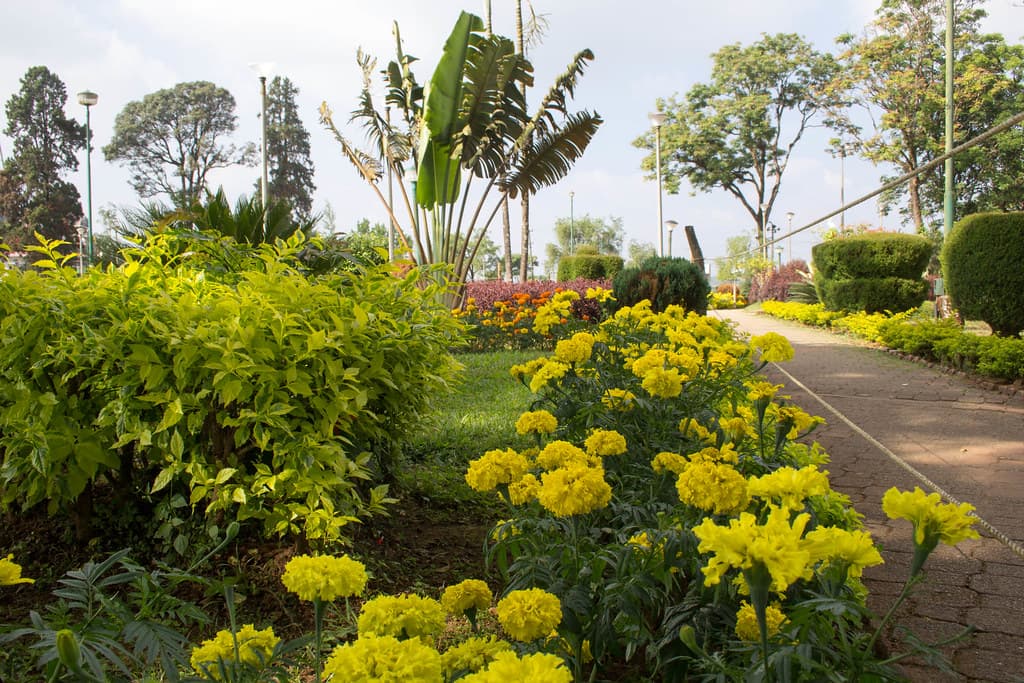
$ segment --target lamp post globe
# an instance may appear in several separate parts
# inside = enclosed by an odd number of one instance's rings
[[[668,258],[672,258],[672,237],[674,229],[678,226],[678,222],[670,219],[665,221],[664,224],[668,231],[668,245],[667,254]]]

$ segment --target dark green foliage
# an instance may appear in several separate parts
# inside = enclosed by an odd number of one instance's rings
[[[968,216],[955,225],[944,245],[941,258],[945,286],[957,309],[968,319],[979,319],[988,323],[996,334],[1013,337],[1024,330],[1024,231],[1024,212],[1010,213],[985,213]]]
[[[559,261],[557,277],[559,282],[579,279],[613,279],[623,268],[624,262],[620,256],[577,253],[573,255],[563,255]]]
[[[919,307],[926,297],[928,284],[922,279],[914,280],[892,277],[882,278],[859,278],[840,280],[817,279],[817,291],[822,301],[829,310],[842,311],[863,311],[869,313],[889,311],[894,312],[901,312]]]
[[[927,288],[923,275],[932,253],[932,243],[924,236],[885,232],[860,234],[827,241],[814,246],[812,250],[815,275],[815,287],[819,298],[830,311],[899,312],[918,307],[925,299]]]
[[[694,263],[682,258],[666,258],[654,257],[643,262],[639,268],[631,268],[620,271],[613,280],[613,294],[619,306],[632,306],[645,299],[650,299],[654,311],[659,312],[674,304],[683,306],[687,311],[693,311],[705,315],[707,308],[707,299],[710,289],[705,274]]]
[[[826,241],[814,246],[812,250],[815,272],[826,278],[839,280],[855,278],[892,277],[916,279],[921,277],[931,256],[932,242],[923,236],[897,233],[878,232],[860,234]]]
[[[886,346],[930,360],[961,369],[973,371],[983,375],[1010,380],[1024,378],[1024,339],[993,336],[981,336],[963,331],[957,323],[951,319],[938,321],[905,322],[885,324],[880,328],[881,339]]]

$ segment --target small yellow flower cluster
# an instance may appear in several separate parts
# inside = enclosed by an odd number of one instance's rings
[[[529,463],[525,457],[513,449],[496,449],[485,452],[483,456],[470,462],[465,477],[466,482],[475,490],[483,492],[492,490],[500,484],[508,484],[517,480],[523,476],[529,468]]]
[[[542,468],[549,471],[572,465],[592,466],[598,466],[602,463],[597,459],[593,459],[583,450],[571,443],[563,440],[555,440],[546,444],[536,457],[536,463]]]
[[[327,602],[333,601],[339,597],[350,597],[362,594],[368,578],[363,564],[346,556],[313,556],[301,555],[293,558],[287,563],[281,578],[286,588],[297,595],[301,600],[312,601],[317,599]]]
[[[534,331],[542,335],[550,335],[551,328],[566,321],[571,315],[571,309],[572,303],[580,298],[578,292],[567,290],[555,293],[548,302],[538,307],[534,320]]]
[[[549,411],[543,410],[536,411],[528,411],[521,414],[517,421],[515,426],[518,434],[523,435],[532,433],[539,434],[549,434],[553,432],[557,429],[557,419]]]
[[[778,405],[773,403],[769,405],[766,414],[776,420],[776,424],[782,429],[787,425],[791,427],[787,432],[787,438],[792,439],[818,425],[824,423],[824,419],[818,416],[812,416],[795,405]]]
[[[8,554],[6,558],[0,559],[0,586],[5,586],[26,583],[34,583],[34,579],[21,577],[22,567],[13,561],[14,554]]]
[[[657,454],[651,463],[652,468],[655,473],[660,473],[668,471],[678,475],[683,472],[690,463],[688,459],[679,454],[665,451]]]
[[[760,638],[760,632],[755,610],[749,602],[743,601],[737,615],[737,621],[735,631],[740,639],[749,642],[758,642]],[[766,606],[766,618],[767,634],[769,638],[778,633],[787,620],[778,603]]]
[[[670,399],[681,395],[684,378],[676,368],[665,369],[656,367],[647,371],[643,376],[641,386],[653,397]]]
[[[589,455],[603,457],[620,455],[626,453],[627,447],[625,437],[613,430],[595,429],[587,438],[584,443],[586,450]]]
[[[475,579],[468,579],[457,584],[446,588],[441,597],[441,604],[447,614],[455,616],[461,616],[471,609],[483,610],[489,607],[493,597],[492,593],[488,585],[483,581]]]
[[[678,476],[676,487],[681,502],[699,509],[719,515],[727,515],[734,514],[746,508],[749,501],[747,490],[747,481],[743,475],[730,465],[703,459],[690,462]]]
[[[586,332],[577,332],[569,339],[561,340],[556,343],[554,355],[559,360],[566,363],[579,363],[584,362],[590,359],[595,341],[594,335]]]
[[[405,683],[443,683],[441,655],[433,648],[417,639],[400,640],[390,636],[368,636],[360,635],[358,639],[335,648],[324,666],[324,677],[334,682],[357,683],[377,683],[381,681],[401,681]]]
[[[615,301],[612,290],[599,287],[592,288],[588,287],[585,291],[585,298],[596,300],[601,303],[605,303],[609,301]]]
[[[566,467],[560,467],[542,475],[538,499],[542,506],[557,517],[568,516],[586,513],[607,506],[611,499],[611,489],[604,477],[604,468],[573,464]]]
[[[483,670],[491,664],[500,653],[512,652],[512,645],[492,635],[488,637],[472,637],[447,649],[441,656],[441,662],[442,670],[447,680],[451,680],[461,672],[468,672],[475,673]]]
[[[763,362],[782,362],[792,360],[794,353],[793,349],[788,340],[784,337],[774,332],[768,332],[763,335],[752,336],[749,343],[752,349],[760,350],[760,357]]]
[[[813,562],[821,561],[823,568],[833,565],[840,565],[846,568],[849,576],[860,577],[865,567],[873,566],[884,563],[882,558],[869,534],[861,530],[850,531],[834,527],[820,527],[808,533],[805,540]]]
[[[778,501],[782,507],[794,510],[803,508],[805,499],[810,496],[825,495],[830,489],[827,472],[823,472],[813,465],[809,465],[798,470],[785,465],[768,474],[751,478],[748,484],[748,490],[751,496],[771,501]]]
[[[907,520],[913,523],[915,531],[914,544],[934,547],[940,541],[948,545],[954,545],[965,539],[978,538],[980,534],[971,527],[979,520],[972,514],[975,507],[967,503],[956,504],[943,504],[938,493],[925,494],[918,486],[912,492],[900,491],[894,487],[884,493],[882,504],[883,510],[890,518]]]
[[[496,615],[503,629],[512,637],[522,642],[531,642],[545,636],[558,627],[562,619],[562,611],[561,604],[557,596],[538,588],[512,591],[498,602],[496,609]]]
[[[374,635],[381,636],[392,636],[400,639],[413,638],[431,639],[441,633],[445,625],[445,614],[440,601],[412,594],[395,595],[382,595],[365,602],[362,606],[358,620],[358,631],[360,636]]]
[[[540,482],[533,473],[527,473],[520,479],[510,484],[508,489],[510,502],[514,505],[524,505],[538,498],[541,486]]]
[[[262,667],[270,660],[273,652],[280,639],[274,635],[272,628],[256,630],[252,624],[245,624],[233,638],[230,630],[222,630],[216,633],[214,638],[204,641],[192,650],[190,661],[191,665],[196,672],[210,676],[215,680],[219,680],[221,675],[219,662],[224,662],[226,666],[235,660],[235,640],[238,645],[238,661],[251,667]]]
[[[508,683],[514,681],[520,681],[534,683],[572,683],[572,674],[565,666],[564,660],[557,655],[546,653],[536,653],[519,656],[512,652],[502,652],[497,654],[485,670],[470,675],[458,680],[462,683]]]
[[[627,390],[618,388],[612,388],[605,391],[601,401],[604,406],[613,410],[626,411],[631,409],[635,403],[635,395],[631,392]]]
[[[529,386],[532,392],[537,393],[551,382],[560,379],[566,375],[570,369],[570,365],[558,360],[550,359],[543,362],[532,376]]]

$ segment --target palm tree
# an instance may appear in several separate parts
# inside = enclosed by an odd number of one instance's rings
[[[337,130],[326,102],[321,107],[321,119],[341,143],[344,153],[371,185],[388,210],[407,249],[419,264],[450,264],[456,285],[462,285],[480,244],[505,199],[533,193],[563,178],[583,153],[603,120],[594,112],[568,112],[568,103],[588,61],[594,58],[589,50],[580,51],[555,82],[532,115],[526,109],[523,88],[533,83],[532,66],[508,38],[486,34],[481,18],[463,11],[447,41],[439,63],[426,90],[419,88],[407,67],[414,59],[403,54],[397,32],[399,59],[388,66],[388,102],[402,110],[401,127],[395,127],[370,104],[364,87],[364,106],[353,115],[374,132],[375,152],[371,154],[358,150]],[[401,222],[376,183],[385,167],[404,177],[404,158],[411,159],[415,176],[414,199],[400,185],[408,216]],[[401,157],[411,141],[419,138],[416,156]]]

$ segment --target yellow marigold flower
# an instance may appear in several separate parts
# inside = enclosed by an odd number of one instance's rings
[[[468,579],[445,589],[441,597],[441,604],[447,614],[460,617],[472,608],[480,610],[486,609],[490,606],[493,596],[489,587],[484,581],[473,579]]]
[[[678,428],[684,437],[690,437],[711,445],[716,444],[716,438],[715,434],[692,418],[688,417],[680,420]]]
[[[472,637],[447,649],[441,656],[441,662],[442,670],[447,680],[452,680],[454,676],[462,672],[474,673],[485,669],[490,663],[494,661],[497,655],[504,652],[512,652],[512,645],[492,635],[486,638],[482,637]]]
[[[564,660],[557,655],[546,653],[529,654],[519,657],[513,652],[504,652],[496,655],[494,660],[485,670],[460,679],[460,683],[508,683],[514,681],[529,681],[529,683],[572,683],[572,674],[565,666]]]
[[[238,658],[243,664],[254,667],[261,667],[267,663],[280,639],[274,635],[272,627],[257,631],[252,624],[245,624],[235,635],[233,640],[231,630],[220,630],[212,639],[206,640],[192,650],[190,661],[191,665],[196,672],[210,676],[216,680],[220,680],[219,661],[234,662],[234,639],[238,644]]]
[[[577,332],[569,339],[560,341],[556,344],[555,357],[559,360],[569,363],[575,363],[584,362],[590,359],[595,341],[594,336],[586,332]]]
[[[666,398],[674,398],[680,395],[682,389],[683,379],[678,370],[674,368],[667,370],[657,368],[653,368],[646,373],[643,377],[642,386],[649,394],[655,397]]]
[[[699,344],[695,337],[689,332],[683,329],[676,327],[666,330],[666,338],[674,344],[680,347],[692,349],[697,348]]]
[[[965,539],[979,537],[978,531],[971,528],[979,519],[972,514],[975,509],[973,505],[967,503],[955,504],[943,504],[938,493],[925,494],[918,486],[912,492],[900,491],[893,486],[884,494],[882,502],[883,511],[892,519],[905,519],[913,523],[915,531],[915,544],[935,546],[940,541],[948,545],[955,545]]]
[[[739,456],[735,449],[734,444],[726,443],[720,448],[710,446],[688,456],[691,463],[702,462],[736,464]]]
[[[557,419],[549,411],[543,410],[536,411],[528,411],[521,414],[517,421],[515,426],[518,434],[523,435],[531,433],[544,434],[549,434],[555,431],[557,427]]]
[[[742,417],[737,416],[729,418],[719,418],[719,426],[730,441],[735,442],[741,441],[746,436],[756,436],[756,430]]]
[[[770,505],[768,519],[764,525],[759,525],[754,514],[742,512],[738,519],[731,519],[728,526],[719,526],[710,517],[692,529],[700,542],[698,549],[700,553],[713,553],[703,571],[706,585],[716,585],[729,569],[749,570],[758,565],[767,570],[771,577],[771,589],[781,594],[798,579],[811,577],[810,554],[801,537],[809,518],[807,513],[798,514],[790,523],[788,510]]]
[[[688,465],[679,476],[676,485],[681,502],[715,514],[724,515],[733,514],[745,508],[749,500],[746,480],[741,473],[729,465],[702,460]]]
[[[300,555],[292,558],[286,565],[281,578],[283,584],[291,592],[295,593],[301,600],[310,601],[319,599],[325,602],[330,602],[340,597],[350,597],[360,595],[364,591],[368,578],[364,565],[346,555],[338,556],[316,556]]]
[[[737,362],[736,358],[725,351],[719,350],[713,350],[708,357],[708,364],[719,373],[729,369],[735,366]]]
[[[400,639],[424,637],[428,638],[440,634],[445,627],[445,614],[440,602],[431,598],[410,594],[403,594],[398,596],[384,595],[372,599],[364,603],[361,608],[357,626],[359,635],[393,636]]]
[[[14,554],[9,554],[6,558],[0,559],[0,586],[13,585],[25,583],[34,583],[34,579],[21,577],[22,567],[13,561]]]
[[[810,553],[812,562],[822,561],[824,565],[841,564],[848,567],[848,576],[860,577],[865,567],[882,564],[883,560],[869,534],[861,530],[850,531],[835,527],[820,527],[806,534],[805,541]]]
[[[654,369],[665,369],[668,359],[668,352],[662,349],[651,349],[632,362],[629,368],[636,377],[642,378],[649,372]]]
[[[584,443],[587,453],[593,456],[609,456],[620,455],[626,452],[627,448],[625,437],[613,430],[595,429],[587,438]]]
[[[570,370],[570,365],[554,360],[548,360],[536,371],[531,380],[529,386],[532,392],[537,393],[550,382],[561,378]]]
[[[737,623],[735,629],[736,634],[741,640],[749,642],[760,642],[760,630],[755,611],[752,605],[744,600],[737,614]],[[777,635],[787,620],[778,603],[766,606],[766,623],[768,638]]]
[[[527,473],[522,478],[515,482],[509,484],[509,496],[510,502],[514,505],[524,505],[537,498],[540,488],[540,483],[536,476],[531,473]]]
[[[585,298],[596,300],[601,303],[604,303],[610,301],[615,301],[612,290],[599,287],[592,288],[588,287],[585,292]]]
[[[537,455],[536,461],[539,466],[547,470],[551,470],[572,465],[589,465],[591,461],[586,452],[573,444],[562,440],[556,440],[547,444]]]
[[[541,488],[538,495],[538,499],[542,506],[556,516],[560,517],[586,513],[607,506],[611,498],[611,488],[605,480],[603,469],[576,465],[572,465],[566,468],[560,468],[543,474]]]
[[[470,461],[465,478],[470,487],[479,492],[493,490],[498,484],[508,484],[521,478],[529,468],[529,463],[524,456],[512,449],[495,449],[487,452],[480,458]]]
[[[787,438],[794,439],[800,434],[809,430],[816,425],[824,423],[824,419],[817,416],[812,416],[796,406],[771,404],[768,408],[767,414],[774,417],[778,426],[791,425],[791,429],[787,432]]]
[[[401,681],[405,683],[443,683],[441,656],[434,648],[424,644],[417,639],[401,640],[388,636],[362,636],[356,640],[335,648],[324,667],[323,675],[334,683],[380,683],[386,681]]]
[[[782,507],[794,510],[803,508],[806,497],[826,494],[830,489],[827,472],[823,472],[813,465],[808,465],[798,470],[788,466],[781,467],[771,473],[752,478],[748,484],[748,490],[751,496],[773,501],[778,500]]]
[[[562,619],[562,608],[557,596],[538,588],[512,591],[498,602],[496,609],[496,615],[503,629],[512,637],[522,642],[530,642],[542,637],[558,627]]]
[[[784,337],[774,332],[768,332],[763,335],[751,336],[750,343],[751,348],[760,350],[760,356],[762,361],[769,362],[784,362],[792,359],[794,355],[794,351],[788,340]]]
[[[607,407],[614,410],[628,410],[633,407],[635,400],[635,395],[631,392],[627,390],[618,388],[607,389],[601,399],[602,404]]]
[[[490,535],[491,541],[499,542],[508,538],[520,534],[519,530],[511,520],[500,520],[496,522]]]
[[[774,398],[777,393],[784,385],[775,385],[765,381],[754,381],[748,384],[748,398],[753,402],[765,399],[770,400]]]
[[[656,473],[667,471],[679,474],[691,463],[680,454],[670,452],[659,452],[651,462],[652,468]]]
[[[531,377],[542,367],[548,362],[543,358],[537,358],[522,364],[513,365],[510,370],[511,376],[515,379],[522,379],[526,377]]]

